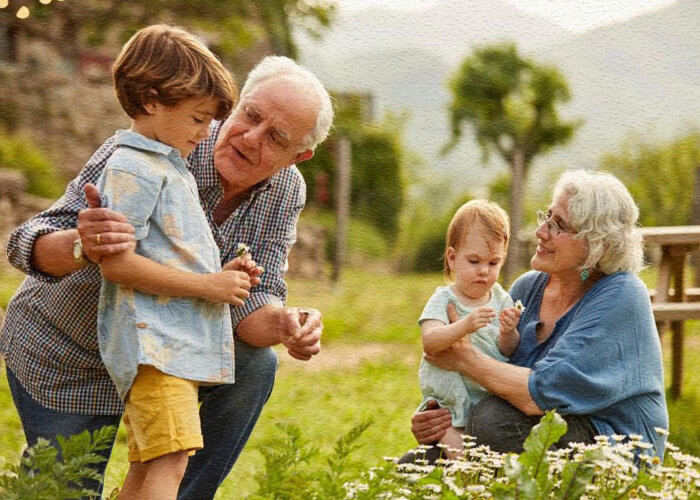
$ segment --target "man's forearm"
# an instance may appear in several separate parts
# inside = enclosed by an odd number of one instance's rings
[[[32,249],[31,262],[33,268],[38,271],[45,274],[56,277],[60,277],[77,270],[85,266],[87,262],[80,262],[75,260],[73,256],[73,242],[80,237],[77,229],[70,229],[53,232],[40,235],[36,238]]]
[[[282,306],[267,304],[257,309],[245,317],[238,325],[236,332],[237,336],[250,345],[261,347],[266,347],[279,344],[283,338],[287,335],[287,329],[284,320],[284,314],[285,308]]]

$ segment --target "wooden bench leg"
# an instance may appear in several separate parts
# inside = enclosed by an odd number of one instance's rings
[[[681,396],[682,389],[683,367],[683,346],[684,322],[680,321],[675,321],[671,323],[672,339],[671,337],[672,349],[672,370],[671,393],[672,398],[676,399]]]

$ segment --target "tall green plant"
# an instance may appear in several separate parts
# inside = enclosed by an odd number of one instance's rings
[[[90,434],[87,430],[82,433],[65,438],[59,435],[60,460],[58,450],[41,437],[35,445],[27,449],[20,460],[20,464],[7,466],[0,474],[0,498],[7,500],[41,500],[74,499],[99,496],[99,492],[81,487],[81,482],[86,479],[101,481],[103,477],[92,467],[107,460],[97,452],[109,448],[112,444],[117,429],[112,426],[106,426]]]
[[[264,458],[264,469],[254,477],[258,485],[258,492],[249,498],[256,500],[272,499],[276,500],[297,499],[301,498],[322,500],[346,497],[344,484],[350,478],[346,469],[350,455],[359,447],[357,441],[370,425],[371,421],[363,421],[348,432],[337,439],[332,453],[327,460],[327,467],[326,471],[309,470],[305,467],[311,458],[319,453],[318,447],[311,445],[303,440],[300,429],[296,425],[286,424],[278,424],[278,428],[286,434],[282,441],[269,446],[261,447],[260,451]]]

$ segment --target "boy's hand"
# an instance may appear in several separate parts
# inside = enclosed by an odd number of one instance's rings
[[[482,306],[477,308],[463,319],[467,328],[467,333],[473,333],[479,329],[484,327],[493,321],[496,315],[495,311],[489,307]]]
[[[522,313],[521,309],[517,307],[510,307],[512,308],[503,309],[499,316],[500,330],[500,334],[503,335],[511,333],[517,326]]]
[[[201,298],[213,302],[219,302],[228,303],[237,306],[242,306],[244,302],[249,296],[249,290],[251,286],[249,275],[245,272],[241,271],[227,270],[222,270],[221,272],[204,275],[207,280],[207,286]]]
[[[222,271],[227,271],[229,270],[245,272],[249,276],[251,287],[258,285],[261,281],[260,277],[264,271],[263,266],[257,266],[250,256],[250,254],[247,254],[242,257],[237,257],[227,263],[223,266]]]

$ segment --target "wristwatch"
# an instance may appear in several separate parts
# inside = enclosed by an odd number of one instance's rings
[[[81,238],[77,238],[79,239],[74,240],[72,250],[73,257],[76,262],[82,264],[85,260],[83,250]]]

